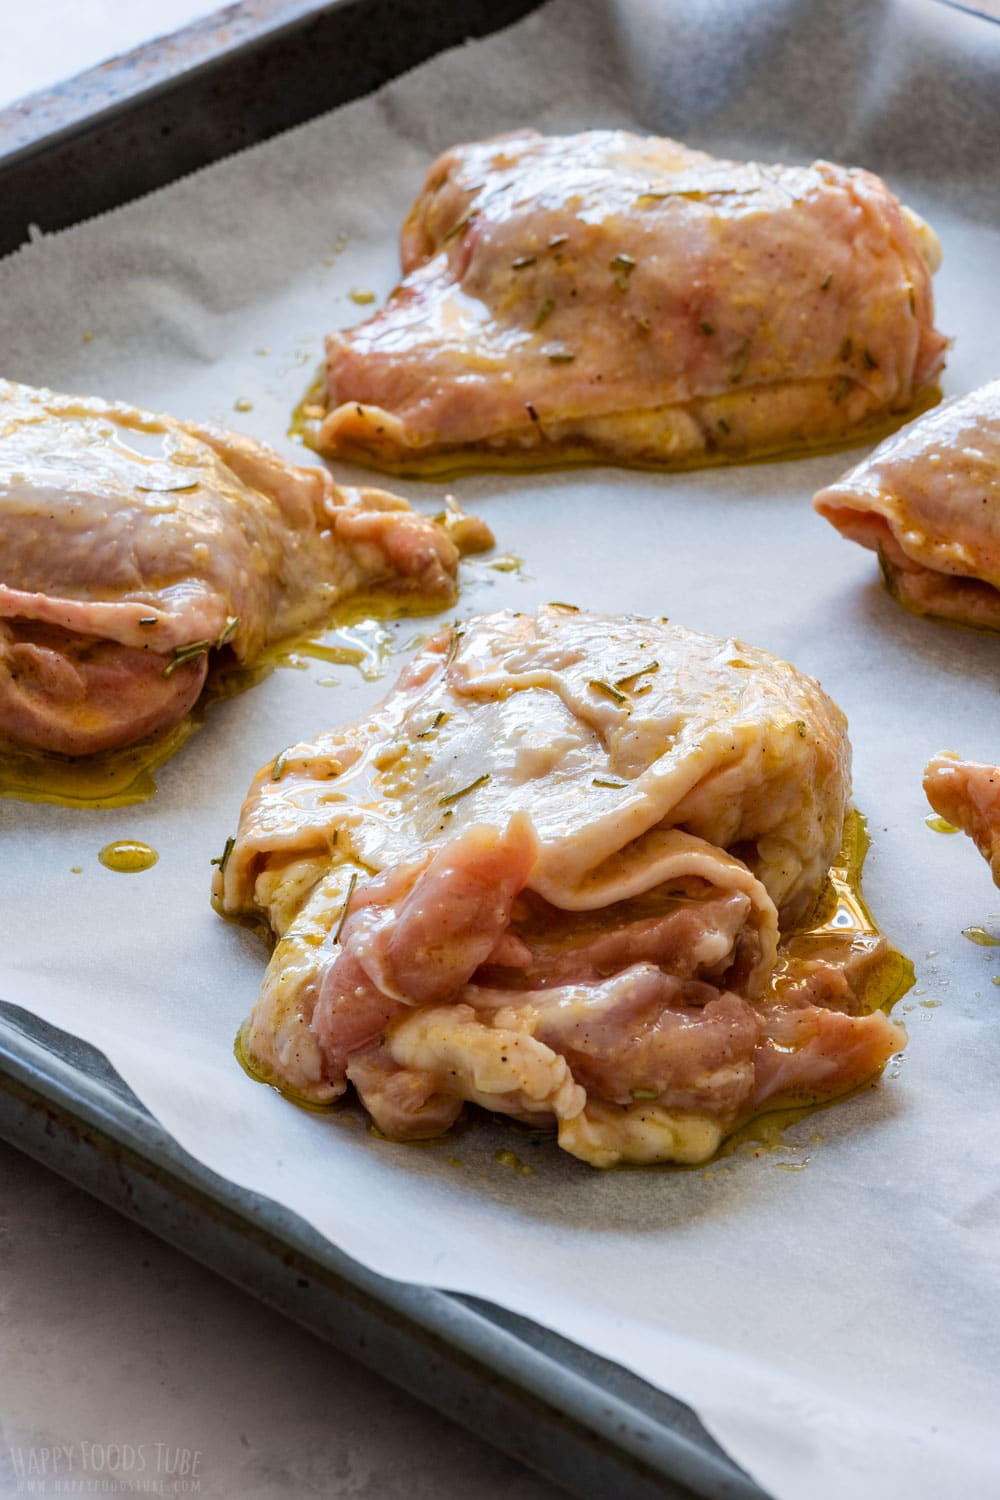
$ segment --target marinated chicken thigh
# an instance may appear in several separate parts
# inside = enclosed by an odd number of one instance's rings
[[[1000,767],[990,764],[963,760],[951,754],[943,753],[932,758],[925,769],[923,787],[930,804],[940,816],[970,837],[989,864],[994,883],[1000,886]]]
[[[805,168],[722,161],[669,140],[597,131],[552,139],[530,132],[453,148],[435,163],[401,233],[402,282],[369,322],[328,336],[327,413],[316,440],[324,452],[391,470],[431,471],[466,465],[573,461],[690,465],[836,442],[929,398],[943,364],[946,341],[934,328],[931,277],[941,255],[934,234],[871,173],[819,162]]]
[[[911,611],[975,626],[1000,629],[1000,381],[995,381],[920,417],[883,443],[865,460],[815,497],[815,506],[844,536],[878,552],[884,578],[893,596]]]
[[[762,651],[651,620],[601,616],[552,605],[536,615],[481,616],[431,640],[370,717],[283,751],[253,785],[214,881],[222,914],[264,919],[279,940],[240,1047],[250,1069],[299,1100],[322,1104],[353,1087],[384,1133],[408,1139],[444,1132],[468,1102],[557,1129],[561,1146],[592,1164],[706,1159],[732,1129],[763,1108],[830,1098],[877,1072],[904,1038],[881,1008],[901,961],[872,925],[832,899],[827,875],[840,846],[850,774],[844,718],[815,682]]]
[[[202,692],[211,652],[228,648],[241,663],[253,660],[268,643],[316,627],[348,596],[378,592],[435,605],[453,599],[458,551],[442,527],[411,511],[404,500],[377,490],[339,489],[321,469],[296,467],[249,438],[98,400],[79,399],[0,380],[0,745],[39,748],[76,756],[129,744],[180,719]]]

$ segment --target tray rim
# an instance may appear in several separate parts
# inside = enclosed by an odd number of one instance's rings
[[[642,1500],[767,1500],[766,1494],[716,1445],[687,1406],[620,1367],[481,1299],[383,1277],[351,1258],[292,1211],[217,1174],[186,1153],[132,1093],[97,1048],[0,999],[0,1137],[331,1342],[332,1308],[340,1320],[349,1306],[366,1330],[444,1371],[434,1392],[408,1378],[410,1361],[385,1366],[367,1355],[364,1335],[348,1352],[510,1454],[588,1500],[595,1492],[583,1468],[607,1470],[621,1493]],[[534,1327],[546,1342],[564,1346],[691,1419],[694,1435],[662,1422],[523,1336]],[[438,1403],[434,1395],[470,1379],[532,1430],[517,1436],[509,1424],[476,1421],[476,1412]],[[325,1307],[326,1327],[319,1327],[307,1309],[302,1282]],[[176,1206],[177,1222],[166,1224],[155,1202],[165,1194]],[[213,1253],[213,1235],[234,1241],[237,1255]],[[96,1057],[101,1072],[82,1071],[72,1051]],[[239,1255],[247,1256],[250,1272],[240,1276]]]
[[[451,1293],[384,1278],[353,1260],[290,1212],[210,1171],[180,1148],[120,1080],[118,1089],[100,1085],[11,1016],[13,1011],[0,999],[0,1137],[316,1332],[303,1307],[242,1280],[178,1230],[167,1233],[136,1189],[143,1181],[158,1185],[191,1213],[226,1224],[241,1243],[283,1262],[287,1279],[326,1280],[340,1306],[350,1301],[431,1357],[445,1360],[457,1377],[491,1383],[511,1410],[534,1414],[543,1443],[565,1442],[564,1468],[522,1451],[500,1431],[485,1428],[354,1348],[352,1354],[512,1455],[587,1498],[596,1493],[588,1476],[571,1470],[582,1462],[610,1463],[629,1489],[614,1494],[714,1500],[767,1500],[765,1493],[714,1444],[707,1448],[591,1383],[492,1318],[489,1305]],[[80,145],[93,132],[161,103],[227,65],[244,63],[324,17],[361,11],[371,0],[241,0],[225,8],[0,110],[0,196],[11,175]],[[102,1158],[106,1171],[84,1180],[74,1171],[73,1136]],[[1000,15],[979,9],[973,0],[939,0],[939,4],[999,25]],[[453,9],[480,13],[490,5],[462,0]],[[523,15],[537,8],[541,0],[520,0]],[[17,248],[0,232],[0,255]],[[37,1138],[22,1127],[29,1119],[38,1123]],[[119,1194],[112,1185],[115,1172],[123,1185]],[[88,108],[96,93],[104,103]]]
[[[517,1315],[474,1298],[381,1277],[348,1256],[290,1211],[223,1178],[190,1156],[165,1132],[96,1049],[0,998],[0,1137],[350,1354],[515,1458],[586,1500],[599,1493],[645,1500],[768,1500],[766,1495],[711,1439],[690,1407],[619,1367]],[[0,206],[16,184],[35,186],[35,173],[52,168],[51,191],[64,164],[92,161],[107,130],[176,107],[200,86],[266,58],[271,47],[304,36],[315,23],[362,18],[380,0],[239,0],[236,4],[0,110]],[[496,31],[538,8],[539,0],[409,0],[409,18],[439,9],[459,14],[461,31],[361,89],[323,105],[333,109],[471,34]],[[654,1416],[593,1377],[601,1369],[665,1410]],[[30,239],[0,222],[0,256]],[[73,1062],[83,1050],[101,1059],[103,1080]],[[209,151],[200,166],[254,141]],[[354,1343],[332,1332],[346,1317]],[[326,1328],[318,1328],[309,1305],[323,1307]],[[50,226],[61,230],[91,215],[84,213]],[[299,121],[291,119],[253,139],[263,139]],[[566,1362],[566,1357],[589,1363],[590,1374]],[[142,194],[130,191],[97,213]],[[393,1358],[380,1362],[377,1351],[389,1347]]]
[[[0,257],[15,252],[38,233],[58,232],[133,200],[191,172],[375,90],[443,50],[506,28],[539,7],[543,0],[235,0],[231,5],[0,109]],[[294,71],[295,88],[282,87]]]

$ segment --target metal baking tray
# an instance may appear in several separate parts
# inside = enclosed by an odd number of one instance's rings
[[[690,1409],[624,1370],[529,1322],[476,1299],[386,1280],[343,1254],[294,1214],[217,1176],[178,1148],[96,1049],[0,1001],[0,1136],[547,1477],[580,1497],[613,1496],[633,1500],[768,1500],[714,1442]],[[0,112],[0,254],[15,250],[36,227],[52,232],[114,207],[232,152],[370,91],[449,45],[496,30],[537,7],[534,0],[246,0],[207,19]]]
[[[765,1493],[727,1458],[687,1407],[616,1366],[529,1322],[476,1299],[381,1278],[338,1250],[295,1214],[218,1176],[187,1155],[157,1123],[97,1050],[16,1007],[0,1003],[0,1136],[396,1383],[584,1500],[604,1495],[639,1500],[766,1500]]]

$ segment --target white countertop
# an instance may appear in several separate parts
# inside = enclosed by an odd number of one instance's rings
[[[0,108],[26,95],[47,88],[156,37],[166,35],[219,8],[212,0],[83,0],[6,0],[0,6]]]

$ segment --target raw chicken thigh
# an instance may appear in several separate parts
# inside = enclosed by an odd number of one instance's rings
[[[406,1139],[440,1133],[455,1121],[465,1100],[524,1120],[557,1126],[560,1146],[593,1164],[706,1159],[730,1131],[761,1109],[831,1098],[877,1072],[904,1039],[883,1011],[886,973],[902,962],[870,923],[819,922],[844,823],[850,756],[842,714],[814,681],[758,649],[651,620],[602,616],[551,605],[536,615],[481,616],[432,640],[370,717],[286,750],[257,777],[216,877],[215,897],[224,915],[264,919],[280,940],[240,1046],[250,1069],[297,1099],[321,1104],[353,1087],[384,1133]]]
[[[975,626],[1000,629],[1000,381],[995,381],[922,416],[879,446],[869,457],[815,497],[815,508],[846,537],[878,552],[885,582],[896,599],[912,611]]]
[[[203,690],[211,651],[229,648],[240,662],[250,662],[268,643],[317,627],[340,600],[370,591],[442,606],[454,597],[458,551],[442,527],[411,511],[404,500],[374,489],[340,489],[322,469],[296,467],[249,438],[98,400],[79,399],[0,380],[0,746],[27,746],[77,756],[126,745],[178,721]]]
[[[989,864],[995,884],[1000,885],[1000,767],[986,763],[965,761],[954,755],[943,753],[932,758],[925,770],[923,786],[929,802],[939,815],[972,838],[980,852]]]
[[[435,163],[401,233],[402,282],[369,322],[328,337],[328,413],[317,434],[321,451],[387,469],[428,471],[471,465],[573,461],[693,465],[839,441],[927,400],[943,364],[946,341],[934,328],[931,274],[941,256],[934,234],[871,173],[818,162],[806,168],[723,161],[668,140],[597,131],[552,139],[531,132],[453,148]]]

